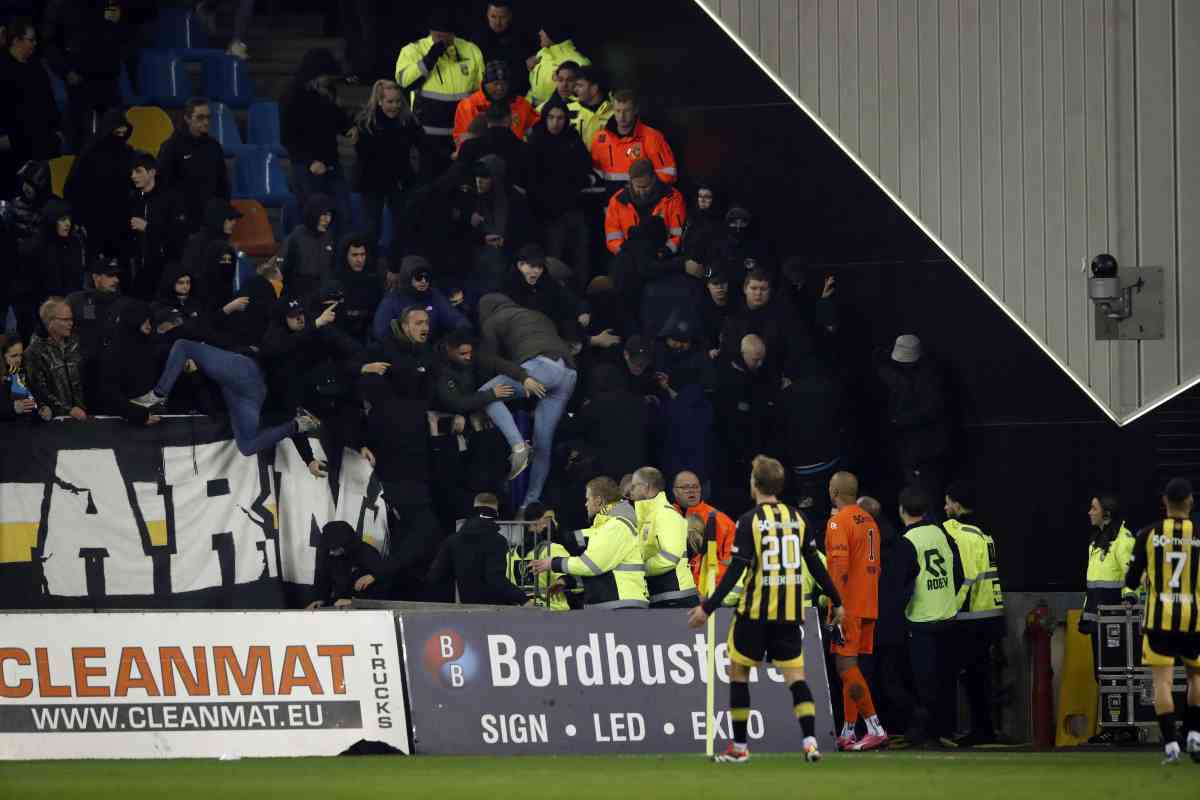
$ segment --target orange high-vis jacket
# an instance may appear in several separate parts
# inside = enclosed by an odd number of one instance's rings
[[[604,128],[597,133],[590,148],[594,167],[612,191],[628,181],[630,166],[640,158],[648,158],[652,163],[659,179],[667,184],[674,184],[678,175],[675,157],[664,136],[657,130],[638,121],[629,136],[622,136],[618,133],[615,119],[610,119]]]
[[[481,88],[471,95],[459,101],[455,112],[453,132],[453,138],[456,146],[460,145],[472,121],[490,107],[491,103]],[[511,129],[518,138],[524,140],[528,131],[541,120],[537,112],[525,97],[517,96],[511,104],[512,121]]]
[[[716,514],[717,569],[716,584],[720,583],[730,563],[736,531],[736,522],[727,515],[703,501],[685,511],[685,518],[695,516],[707,523],[709,515]],[[702,595],[706,595],[708,590],[704,573],[704,553],[702,552],[690,559],[690,564],[696,584]],[[735,605],[742,591],[739,585],[731,594],[732,602],[727,596],[726,605]],[[683,513],[677,502],[674,506]]]
[[[640,220],[638,212],[629,195],[629,189],[625,188],[610,197],[605,216],[605,228],[606,246],[614,255],[620,252],[627,239],[630,228],[638,224]],[[686,203],[679,191],[672,187],[659,184],[659,189],[664,193],[652,210],[652,214],[663,219],[668,233],[667,247],[673,252],[678,253],[687,212]]]

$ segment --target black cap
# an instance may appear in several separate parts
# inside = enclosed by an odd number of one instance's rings
[[[506,62],[498,60],[488,61],[485,67],[484,78],[484,83],[489,83],[495,81],[505,81],[509,80],[510,74],[509,66]]]
[[[114,258],[101,257],[94,262],[90,270],[91,274],[109,276],[119,276],[121,272],[120,262]]]
[[[631,362],[645,366],[649,365],[652,360],[652,356],[650,344],[645,338],[639,335],[633,335],[626,340],[625,353]]]
[[[305,316],[305,309],[300,301],[293,299],[287,302],[285,313],[285,317],[301,316]]]
[[[535,243],[525,245],[519,249],[516,258],[518,263],[522,262],[538,266],[545,266],[546,262],[546,255],[542,246]]]
[[[706,282],[714,285],[725,284],[729,284],[728,273],[719,266],[711,266],[706,269],[705,277]]]

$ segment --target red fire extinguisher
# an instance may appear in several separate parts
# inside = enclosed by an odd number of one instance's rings
[[[1031,733],[1033,746],[1040,748],[1053,748],[1055,739],[1055,728],[1053,690],[1053,674],[1051,662],[1051,639],[1055,625],[1046,601],[1042,600],[1027,614],[1025,634],[1029,656],[1030,691],[1029,704]]]

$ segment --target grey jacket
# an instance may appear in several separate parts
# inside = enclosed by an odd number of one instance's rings
[[[543,313],[522,307],[505,295],[493,292],[480,299],[479,314],[483,348],[519,365],[540,355],[552,359],[562,359],[571,369],[575,367],[570,345],[559,336],[554,322]]]

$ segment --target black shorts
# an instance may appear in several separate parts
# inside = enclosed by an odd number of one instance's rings
[[[1154,667],[1173,666],[1177,659],[1189,668],[1200,669],[1200,635],[1163,632],[1148,630],[1144,632],[1142,660],[1143,666]]]
[[[779,668],[802,669],[804,665],[803,656],[804,633],[801,622],[779,622],[750,620],[735,614],[730,626],[727,642],[730,660],[744,667],[754,667],[768,660]]]

